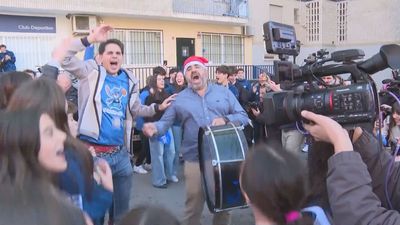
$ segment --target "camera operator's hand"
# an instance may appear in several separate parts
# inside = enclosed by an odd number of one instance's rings
[[[343,151],[352,151],[353,147],[352,143],[346,130],[339,124],[335,121],[328,117],[314,113],[309,111],[303,110],[301,113],[302,117],[308,120],[312,121],[312,124],[303,124],[304,128],[318,141],[325,141],[334,145],[335,154]]]
[[[11,60],[11,57],[9,55],[5,55],[4,60],[5,58],[5,61]]]

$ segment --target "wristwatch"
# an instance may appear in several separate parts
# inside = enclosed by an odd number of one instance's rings
[[[81,39],[81,43],[86,47],[88,47],[92,44],[88,41],[88,37],[87,36],[82,38]]]

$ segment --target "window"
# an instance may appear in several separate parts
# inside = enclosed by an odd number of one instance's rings
[[[119,30],[117,29],[110,33],[110,38],[115,38],[120,40],[124,43],[125,47],[124,58],[124,62],[126,65],[145,66],[161,65],[163,61],[162,42],[162,31],[140,30]]]
[[[202,36],[203,56],[207,58],[212,64],[243,64],[244,62],[243,37],[236,35],[214,34],[204,34],[203,32]]]
[[[346,1],[340,1],[342,2],[337,2],[337,41],[340,42],[338,43],[347,41],[347,10],[348,2]]]
[[[307,30],[306,34],[306,38],[308,42],[318,42],[320,39],[320,2],[318,1],[311,1],[306,3],[306,30]]]

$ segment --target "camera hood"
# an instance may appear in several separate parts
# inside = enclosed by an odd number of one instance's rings
[[[365,61],[359,63],[358,66],[360,69],[369,74],[373,74],[384,69],[388,68],[388,67],[392,69],[400,69],[400,46],[395,44],[391,44],[389,45],[385,45],[381,47],[379,53],[376,54],[372,57]]]

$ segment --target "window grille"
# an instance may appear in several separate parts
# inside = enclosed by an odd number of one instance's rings
[[[207,58],[212,64],[244,64],[244,46],[243,41],[244,43],[243,37],[239,35],[215,34],[202,34],[202,40],[203,56]]]
[[[320,2],[318,1],[311,1],[306,3],[306,30],[307,28],[306,37],[307,41],[313,43],[311,42],[316,42],[320,41],[320,25],[321,27],[320,20]]]
[[[341,2],[337,2],[337,40],[339,43],[347,41],[347,10],[348,2],[346,1],[339,1]]]
[[[163,50],[162,31],[146,30],[122,30],[116,29],[110,33],[109,37],[118,39],[122,41],[125,46],[124,59],[124,64],[128,65],[141,66],[146,66],[161,65],[163,61]]]
[[[56,43],[56,39],[55,35],[25,34],[22,35],[18,34],[0,34],[0,44],[4,44],[7,46],[7,50],[14,52],[16,59],[16,64],[17,70],[21,70],[28,69],[36,70],[36,67],[39,67],[47,63],[51,58],[51,53],[54,48]]]

